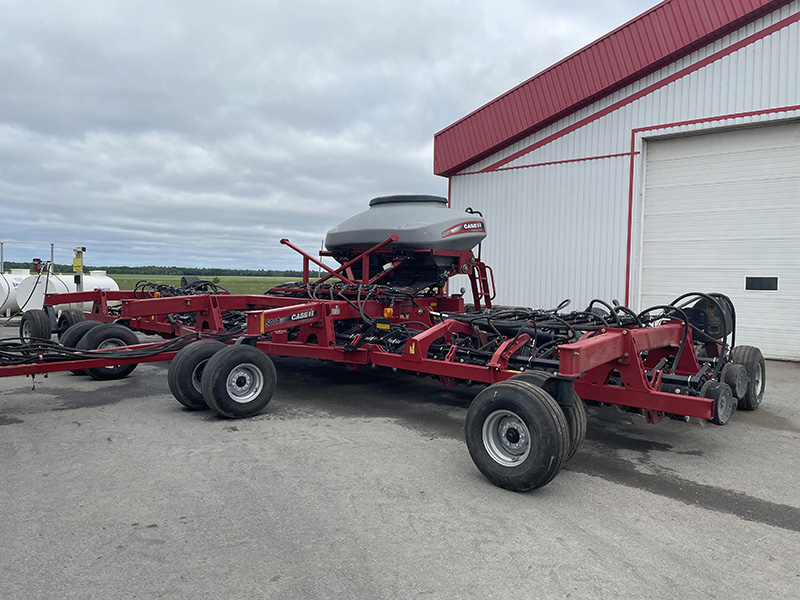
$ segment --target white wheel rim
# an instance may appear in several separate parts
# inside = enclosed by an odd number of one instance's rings
[[[529,429],[522,419],[514,412],[506,410],[496,410],[485,419],[482,430],[482,438],[486,451],[493,460],[504,467],[513,467],[518,466],[529,456],[531,448],[531,437]]]
[[[231,370],[226,380],[226,387],[229,397],[235,402],[244,404],[250,402],[259,395],[264,386],[264,378],[260,369],[251,363],[245,363],[238,366]]]

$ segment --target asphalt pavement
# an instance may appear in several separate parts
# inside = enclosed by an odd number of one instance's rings
[[[170,598],[380,599],[637,598],[800,598],[800,364],[768,361],[766,400],[755,412],[737,412],[726,427],[666,421],[656,425],[612,409],[590,410],[587,439],[582,449],[547,487],[520,495],[492,486],[474,467],[462,437],[467,406],[481,387],[444,388],[430,379],[369,369],[357,371],[313,360],[275,358],[279,388],[265,412],[248,420],[229,420],[185,409],[168,394],[166,363],[141,365],[125,380],[102,382],[63,372],[35,378],[0,378],[0,597],[5,599]]]

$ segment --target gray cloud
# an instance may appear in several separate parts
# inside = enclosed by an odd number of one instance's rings
[[[69,261],[73,245],[87,245],[92,264],[152,264],[297,268],[300,262],[277,242],[282,236],[315,251],[328,228],[365,207],[370,197],[392,193],[446,193],[446,180],[432,175],[432,134],[650,6],[644,0],[550,3],[542,0],[333,2],[238,1],[225,3],[86,0],[25,3],[0,0],[4,49],[0,59],[0,233],[9,261],[48,254],[50,241],[57,244],[57,261]]]

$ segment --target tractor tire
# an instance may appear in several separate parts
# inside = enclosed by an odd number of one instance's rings
[[[703,386],[701,390],[701,396],[714,400],[714,409],[713,416],[710,422],[717,425],[726,425],[729,421],[737,407],[737,402],[729,385],[725,383],[714,381],[707,381]]]
[[[120,348],[140,343],[138,337],[133,331],[122,325],[116,324],[101,324],[101,326],[92,328],[85,334],[79,342],[77,348],[83,350],[92,350],[108,348]],[[137,363],[91,368],[84,369],[85,373],[97,380],[114,380],[123,378],[130,374],[138,365]]]
[[[20,340],[26,344],[34,340],[50,340],[51,336],[51,325],[50,318],[44,310],[38,309],[33,309],[24,313],[20,322],[19,331]]]
[[[69,308],[62,311],[58,319],[58,336],[60,341],[68,328],[86,320],[84,313],[80,310],[72,308]]]
[[[735,346],[732,351],[732,359],[734,363],[742,365],[745,369],[749,378],[749,382],[747,390],[743,397],[739,399],[738,407],[744,410],[754,410],[759,406],[762,401],[766,385],[766,368],[764,359],[762,353],[758,348],[751,346]]]
[[[209,407],[221,416],[229,418],[243,418],[252,416],[264,409],[273,396],[277,382],[276,370],[270,358],[263,352],[255,347],[244,345],[234,345],[218,351],[208,361],[202,373],[201,384],[204,400]]]
[[[491,385],[478,394],[469,406],[465,426],[466,443],[473,461],[482,474],[495,485],[513,491],[526,491],[544,486],[557,475],[564,463],[569,443],[569,431],[565,416],[555,399],[539,387],[520,380],[510,380]]]
[[[573,390],[572,405],[559,405],[565,416],[569,430],[569,446],[565,460],[570,460],[582,445],[585,438],[587,426],[587,418],[585,406],[583,400]],[[554,397],[555,388],[557,381],[551,374],[544,371],[531,370],[514,375],[511,380],[525,381],[541,388]]]
[[[76,349],[80,341],[88,331],[102,324],[99,321],[82,321],[73,325],[64,332],[60,339],[60,343],[63,347]],[[69,371],[77,375],[84,375],[87,373],[82,369],[73,369]]]
[[[227,346],[220,341],[208,339],[192,343],[180,350],[170,364],[167,377],[169,389],[177,401],[185,407],[191,410],[205,410],[209,408],[203,397],[202,388],[202,373],[210,358],[216,353]]]

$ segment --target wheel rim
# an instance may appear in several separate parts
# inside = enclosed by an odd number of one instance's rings
[[[719,395],[719,399],[718,401],[720,405],[719,410],[720,418],[720,422],[727,423],[732,415],[734,407],[734,403],[732,395],[729,395],[721,392]]]
[[[115,348],[123,347],[127,345],[124,340],[117,338],[110,338],[105,340],[104,340],[99,344],[97,348],[98,350],[102,349]],[[124,367],[128,365],[115,365],[111,366],[99,367],[107,371],[115,371]]]
[[[27,321],[23,321],[22,326],[22,335],[24,339],[24,341],[29,341],[31,338],[31,326],[29,322]]]
[[[527,458],[531,449],[531,437],[528,427],[517,414],[507,410],[499,410],[490,414],[484,422],[482,430],[482,437],[485,448],[491,458],[500,465],[508,467],[517,466]]]
[[[226,388],[229,395],[232,400],[238,403],[248,403],[257,397],[263,388],[264,384],[264,377],[260,370],[253,364],[248,363],[239,365],[230,372],[226,381]]]
[[[748,376],[746,370],[743,368],[739,368],[739,376],[737,377],[735,395],[738,399],[746,395],[748,386]]]
[[[106,340],[105,340],[98,345],[97,349],[116,348],[126,346],[126,344],[124,341],[117,338],[111,338]]]
[[[198,393],[202,395],[202,377],[203,371],[209,360],[207,359],[200,362],[193,370],[191,376],[191,382],[194,388]]]
[[[761,396],[763,389],[763,363],[759,362],[756,367],[754,376],[755,382],[755,388],[756,396]]]

